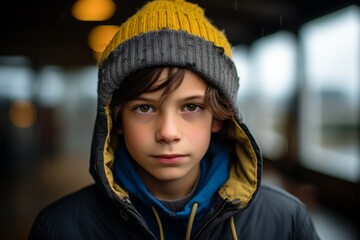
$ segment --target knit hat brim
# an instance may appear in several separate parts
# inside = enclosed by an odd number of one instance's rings
[[[167,67],[171,66],[185,68],[189,69],[200,75],[208,84],[215,87],[231,103],[234,110],[236,110],[236,96],[239,85],[239,81],[235,66],[232,60],[224,54],[224,50],[203,38],[192,35],[180,30],[177,31],[166,29],[156,31],[152,31],[141,34],[130,39],[121,44],[115,49],[110,54],[99,67],[99,81],[101,81],[98,91],[99,97],[99,111],[105,115],[104,108],[109,102],[113,92],[117,89],[126,78],[137,71],[145,68],[156,67]]]

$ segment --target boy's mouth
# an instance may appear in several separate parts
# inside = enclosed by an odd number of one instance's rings
[[[162,154],[160,155],[153,155],[153,157],[164,158],[170,158],[183,157],[187,155],[182,154]]]
[[[150,156],[153,158],[157,161],[164,164],[172,164],[179,163],[188,155],[180,154],[162,154],[158,155],[154,155]]]

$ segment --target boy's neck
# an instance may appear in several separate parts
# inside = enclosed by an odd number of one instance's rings
[[[183,177],[177,180],[167,181],[163,181],[156,178],[149,174],[143,169],[140,167],[136,168],[138,173],[144,184],[150,193],[156,198],[162,200],[175,200],[180,199],[188,195],[193,189],[197,181],[200,176],[200,164],[185,177]]]

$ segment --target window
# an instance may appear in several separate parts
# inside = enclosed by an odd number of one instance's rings
[[[294,36],[287,32],[283,31],[267,36],[256,41],[251,47],[247,56],[246,51],[242,51],[242,61],[238,62],[242,64],[237,68],[247,68],[246,74],[246,78],[241,78],[241,70],[239,71],[240,79],[240,88],[238,100],[240,111],[244,115],[244,120],[250,128],[261,147],[264,155],[271,159],[278,159],[285,153],[287,146],[287,142],[285,138],[285,121],[287,116],[288,110],[295,88],[296,62],[296,42]],[[234,57],[236,63],[237,61],[237,52],[235,50]],[[244,64],[246,58],[249,64]]]
[[[300,36],[304,59],[304,82],[301,100],[301,134],[300,138],[301,146],[301,155],[302,163],[307,167],[337,177],[357,183],[360,179],[359,129],[360,77],[360,12],[358,7],[351,6],[308,23],[301,29]]]

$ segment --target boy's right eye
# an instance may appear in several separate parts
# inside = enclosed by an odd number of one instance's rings
[[[141,105],[136,107],[135,106],[134,111],[140,113],[144,113],[153,112],[154,110],[151,106],[147,105]]]

